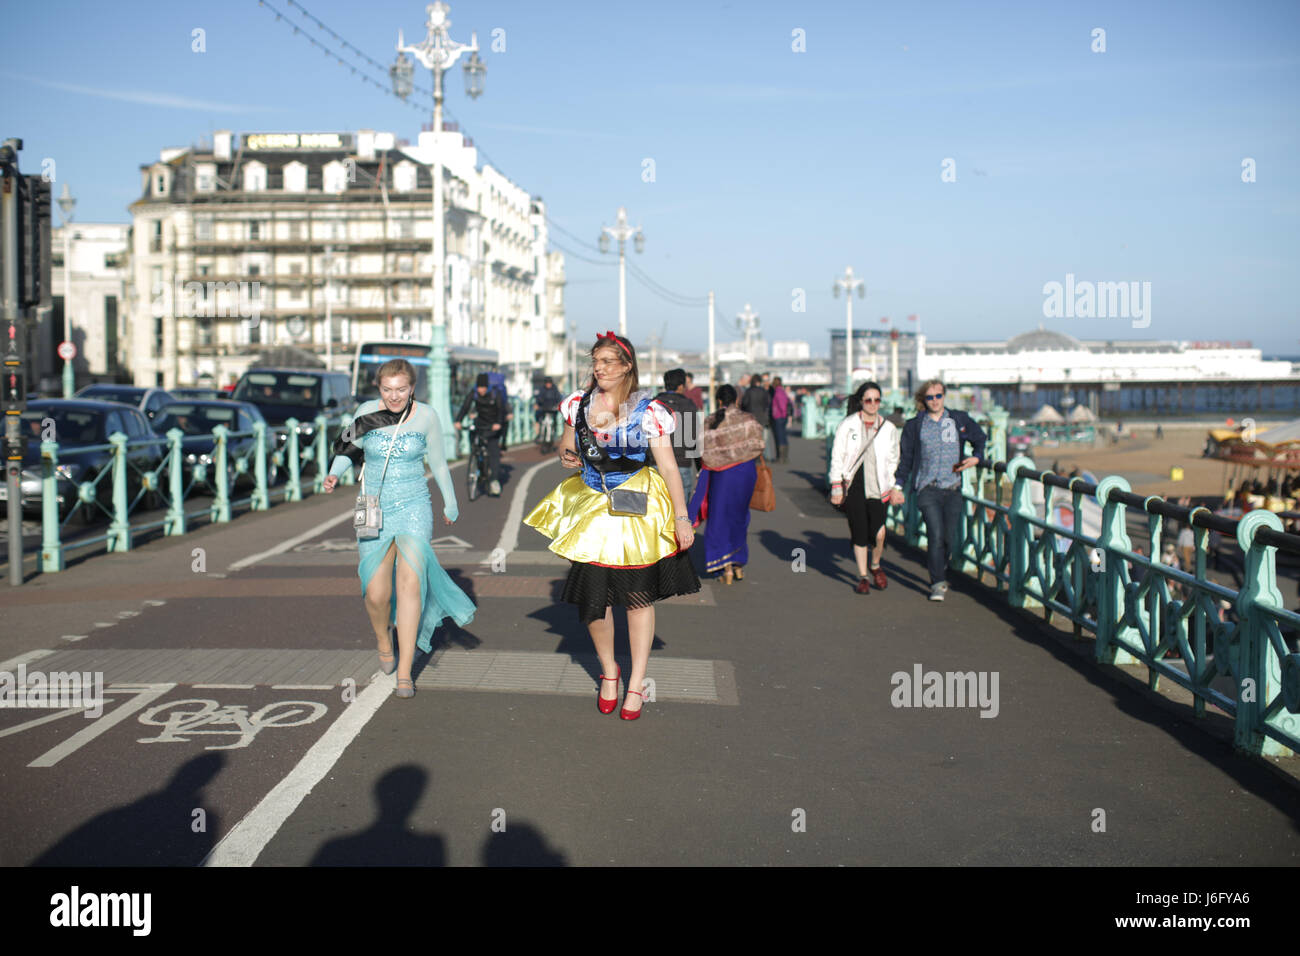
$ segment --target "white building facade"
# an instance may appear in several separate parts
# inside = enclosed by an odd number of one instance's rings
[[[170,386],[229,383],[269,347],[293,346],[340,370],[347,370],[359,341],[385,338],[429,342],[432,328],[432,169],[434,133],[422,133],[415,147],[397,142],[392,133],[361,130],[354,133],[215,133],[210,147],[163,150],[158,161],[142,168],[142,197],[132,205],[128,362],[136,384]],[[443,172],[446,232],[444,310],[449,345],[494,349],[501,364],[542,369],[565,351],[550,349],[550,316],[534,304],[558,301],[563,334],[563,261],[547,255],[544,213],[537,228],[539,201],[489,165],[478,166],[477,151],[456,131],[446,131],[436,145]]]
[[[127,253],[130,227],[126,224],[76,222],[52,230],[51,253],[52,309],[43,315],[35,330],[36,380],[42,394],[61,394],[62,360],[55,352],[65,336],[65,309],[69,323],[69,335],[78,352],[73,362],[77,387],[93,381],[112,381],[125,372],[127,327],[125,303],[128,277]],[[70,266],[65,261],[65,253],[70,255]]]

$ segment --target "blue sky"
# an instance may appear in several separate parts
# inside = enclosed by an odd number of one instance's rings
[[[634,261],[662,286],[691,298],[716,291],[720,340],[745,302],[753,303],[768,339],[806,339],[825,354],[829,328],[844,325],[844,300],[831,298],[831,281],[849,265],[867,282],[867,299],[854,302],[855,325],[918,314],[930,339],[1001,339],[1041,324],[1085,338],[1249,339],[1269,353],[1300,354],[1300,303],[1295,278],[1300,250],[1300,3],[1170,3],[539,3],[462,0],[451,5],[453,39],[476,31],[488,67],[484,97],[468,100],[458,68],[448,79],[447,109],[496,166],[547,203],[551,218],[590,246],[621,204],[646,233],[645,252]],[[287,2],[45,2],[9,7],[0,41],[1,135],[24,138],[23,169],[36,172],[49,156],[76,196],[78,221],[128,221],[127,206],[139,193],[139,165],[221,127],[239,132],[388,130],[413,141],[428,116],[369,86],[293,32],[289,24],[358,62]],[[424,36],[423,3],[302,1],[307,10],[384,66],[392,61],[399,26],[410,42]],[[1043,285],[1075,280],[1151,282],[1151,325],[1139,331],[1126,318],[1043,319]],[[665,327],[670,346],[704,347],[706,310],[669,304],[629,278],[629,330],[636,343]],[[617,269],[569,258],[568,312],[584,337],[617,324]],[[558,243],[593,260],[601,255],[560,234]],[[1256,161],[1256,183],[1241,182],[1245,157]],[[1092,52],[1094,28],[1105,29],[1105,53]],[[191,50],[195,28],[205,30],[205,53]],[[792,310],[798,288],[806,291],[806,312]],[[643,181],[644,160],[654,160],[654,182]],[[794,52],[794,30],[803,30],[805,52]],[[957,181],[940,180],[951,157]]]

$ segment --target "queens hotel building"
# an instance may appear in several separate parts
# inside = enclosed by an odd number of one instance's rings
[[[130,317],[123,356],[136,384],[167,387],[229,383],[269,348],[294,347],[348,370],[357,342],[378,338],[429,342],[432,322],[432,168],[434,133],[422,132],[416,147],[395,141],[393,134],[363,130],[352,133],[213,134],[211,148],[163,149],[158,161],[142,167],[142,197],[133,204],[127,297]],[[438,145],[444,179],[445,225],[445,311],[448,345],[494,349],[501,364],[558,375],[565,373],[564,266],[560,253],[548,253],[544,204],[489,165],[477,165],[477,152],[459,132],[448,131]]]

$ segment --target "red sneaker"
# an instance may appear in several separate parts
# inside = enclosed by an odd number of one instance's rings
[[[871,589],[869,579],[866,577],[861,577],[858,582],[855,588],[855,592],[859,594],[869,594]]]
[[[875,587],[880,590],[884,590],[887,586],[888,580],[882,568],[878,567],[873,570],[874,582]]]

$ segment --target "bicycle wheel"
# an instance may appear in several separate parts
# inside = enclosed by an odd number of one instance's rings
[[[476,447],[471,449],[471,455],[467,465],[467,496],[469,501],[475,500],[479,493],[481,470],[481,454]]]

